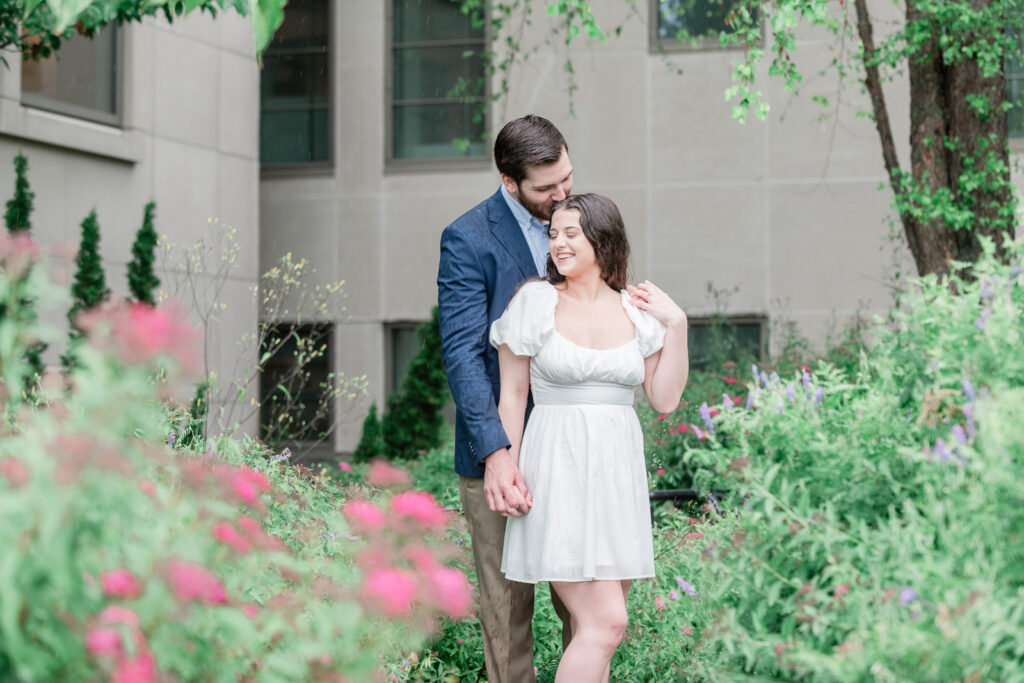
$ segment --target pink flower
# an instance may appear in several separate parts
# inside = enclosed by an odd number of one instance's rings
[[[120,632],[113,628],[95,628],[87,632],[86,639],[86,648],[91,654],[101,656],[108,656],[113,658],[117,658],[121,656],[123,652]]]
[[[439,607],[445,614],[454,619],[462,618],[469,613],[471,605],[471,595],[467,578],[463,573],[453,568],[438,566],[431,570],[428,575],[429,585],[432,592],[431,601]]]
[[[109,605],[99,614],[99,622],[106,624],[123,624],[132,627],[138,627],[139,623],[138,615],[133,611],[127,608],[117,605]]]
[[[654,601],[655,608],[659,611],[666,609],[666,605],[662,596],[658,595],[659,596],[655,596]]]
[[[413,545],[403,549],[402,553],[403,557],[410,561],[418,571],[426,573],[438,566],[433,552],[429,549],[423,546]]]
[[[664,475],[666,471],[665,468],[658,468],[655,472],[655,476],[660,476]]]
[[[657,415],[656,420],[660,421],[665,420],[668,416],[668,414],[661,414]]]
[[[258,608],[254,605],[250,604],[245,604],[242,608],[245,615],[251,619],[257,618],[259,612]]]
[[[730,384],[734,384],[738,382],[739,381],[735,378],[723,376],[722,379],[725,383]]]
[[[340,471],[348,473],[354,472],[352,467],[351,464],[345,461],[339,461],[338,466]]]
[[[666,432],[670,435],[674,435],[677,433],[677,429],[673,427],[669,427]]]
[[[231,487],[235,494],[244,502],[251,505],[256,503],[260,492],[266,492],[270,491],[270,484],[266,477],[261,473],[251,469],[242,467],[235,470],[231,479]]]
[[[147,651],[141,651],[133,658],[125,658],[120,660],[112,678],[112,683],[156,683],[157,679],[155,658]]]
[[[704,534],[699,532],[692,532],[685,535],[686,539],[693,540],[699,539],[704,537]]]
[[[193,563],[173,559],[167,562],[165,570],[165,578],[177,599],[181,601],[193,601],[208,604],[227,604],[228,600],[225,588],[215,576],[203,566]]]
[[[412,601],[417,589],[417,582],[408,572],[393,568],[386,567],[373,570],[369,573],[362,589],[363,596],[379,608],[382,613],[388,616],[395,616],[410,611],[412,606]]]
[[[220,542],[230,546],[236,550],[239,554],[245,554],[251,551],[252,547],[251,543],[241,536],[234,527],[229,524],[223,522],[217,524],[212,531],[213,537]]]
[[[410,475],[404,470],[394,466],[381,459],[377,459],[372,462],[367,475],[367,481],[372,485],[381,488],[390,488],[410,485],[411,481]]]
[[[139,490],[151,498],[156,498],[156,489],[154,483],[148,479],[141,479],[138,484]]]
[[[141,582],[133,573],[126,569],[121,568],[100,574],[100,580],[103,592],[106,596],[127,599],[134,599],[140,596],[144,590]]]
[[[99,308],[80,313],[75,323],[88,333],[93,342],[112,349],[121,361],[130,364],[145,364],[162,355],[171,358],[188,374],[198,368],[197,334],[195,329],[178,306],[171,304],[162,304],[156,307],[141,303],[111,302]]]
[[[684,423],[680,423],[677,428],[679,433],[684,433],[688,432],[690,428],[689,425],[688,425]]]
[[[681,631],[683,635],[693,635],[693,630],[688,627],[683,627]]]
[[[29,480],[29,474],[27,468],[23,462],[18,459],[11,458],[0,461],[0,476],[4,477],[8,479],[12,488],[19,488],[27,484]]]
[[[357,530],[363,533],[373,532],[382,529],[386,524],[386,516],[376,505],[368,501],[356,499],[349,502],[343,507],[342,512],[351,525]]]
[[[395,495],[391,500],[391,508],[399,517],[412,519],[425,527],[441,529],[445,527],[448,521],[448,516],[444,509],[439,505],[431,494],[423,491],[411,491]]]

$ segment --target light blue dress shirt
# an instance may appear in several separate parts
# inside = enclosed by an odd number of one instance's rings
[[[503,183],[500,190],[503,197],[520,227],[529,247],[537,267],[538,274],[543,277],[546,273],[546,265],[549,249],[548,227],[535,217],[517,200],[508,193]]]

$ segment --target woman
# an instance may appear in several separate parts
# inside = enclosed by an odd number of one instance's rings
[[[626,284],[629,247],[620,213],[612,201],[596,194],[573,195],[554,205],[549,232],[548,279],[527,281],[514,296],[503,316],[492,325],[490,340],[499,350],[501,390],[498,411],[533,504],[528,515],[508,519],[502,569],[509,580],[533,583],[548,580],[571,613],[572,639],[557,669],[556,683],[608,681],[610,660],[626,628],[626,598],[631,580],[655,575],[646,472],[640,427],[633,406],[635,390],[641,383],[653,409],[669,413],[677,407],[688,376],[687,320],[683,311],[663,291],[647,281],[635,287]],[[535,405],[524,434],[525,411],[531,386]]]

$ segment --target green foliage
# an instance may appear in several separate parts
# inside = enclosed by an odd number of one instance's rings
[[[27,231],[31,229],[31,214],[33,210],[33,200],[35,195],[30,188],[27,176],[28,160],[20,151],[14,158],[15,176],[15,188],[13,197],[7,203],[4,218],[6,226],[10,232],[21,231]]]
[[[161,16],[169,22],[196,11],[216,16],[218,12],[232,10],[244,16],[252,15],[255,51],[260,56],[283,19],[283,9],[287,0],[8,0],[0,5],[0,48],[18,48],[26,59],[47,58],[61,47],[61,43],[76,32],[87,36],[109,24],[140,22],[147,17]]]
[[[75,351],[82,335],[77,322],[77,317],[80,313],[94,308],[106,300],[110,293],[107,285],[99,249],[100,237],[100,230],[95,210],[92,210],[81,224],[81,239],[76,259],[77,267],[71,288],[72,303],[66,315],[71,325],[68,347],[62,358],[62,363],[66,369],[74,365]]]
[[[376,403],[371,403],[369,411],[362,425],[361,437],[356,449],[352,455],[353,462],[368,462],[383,455],[383,443],[381,429],[381,422],[377,415]]]
[[[438,446],[441,440],[443,421],[442,411],[450,396],[442,359],[438,312],[435,306],[430,320],[422,324],[416,331],[422,346],[411,362],[400,392],[389,397],[385,415],[382,421],[382,437],[385,457],[389,459],[409,459],[418,457],[422,452]]]
[[[366,486],[341,489],[327,478],[288,463],[289,453],[274,455],[256,441],[218,437],[200,452],[173,447],[166,439],[174,420],[159,397],[190,381],[196,354],[188,337],[191,326],[168,309],[124,305],[93,311],[81,319],[82,332],[73,383],[43,392],[36,403],[7,401],[0,408],[7,433],[0,443],[0,635],[0,680],[32,681],[157,680],[369,680],[379,666],[378,657],[416,646],[441,614],[457,616],[469,599],[464,584],[451,599],[457,548],[442,538],[447,523],[431,499],[390,496]],[[8,387],[17,376],[25,340],[39,334],[6,317],[0,321],[0,378]],[[13,311],[26,293],[10,285],[25,264],[24,253],[0,245],[0,297]],[[55,293],[38,264],[27,286],[32,296],[46,300]],[[404,588],[407,599],[392,600],[394,586]]]
[[[190,449],[201,448],[205,442],[209,407],[208,403],[209,383],[204,381],[197,384],[195,394],[185,417],[185,422],[180,436],[177,440],[178,445],[184,449]]]
[[[155,202],[151,201],[145,205],[143,221],[132,247],[132,259],[128,267],[128,279],[129,289],[132,295],[137,301],[151,305],[156,305],[156,291],[161,282],[154,272],[155,253],[158,242],[158,236],[153,224],[154,220]]]

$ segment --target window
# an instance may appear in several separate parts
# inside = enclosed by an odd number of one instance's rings
[[[387,157],[389,162],[477,158],[485,157],[486,104],[487,96],[484,61],[485,33],[482,23],[460,10],[460,0],[390,0],[388,95],[389,132],[387,138]]]
[[[417,335],[417,329],[421,323],[409,322],[387,324],[386,330],[388,349],[387,348],[386,391],[388,396],[399,392],[413,358],[420,350],[422,345]]]
[[[756,317],[733,317],[717,316],[713,318],[690,318],[688,341],[690,356],[690,367],[695,370],[718,371],[722,369],[722,364],[729,361],[739,363],[756,362],[763,358],[765,319]]]
[[[1013,106],[1008,112],[1008,131],[1009,137],[1017,137],[1024,138],[1024,31],[1018,28],[1018,52],[1014,55],[1008,55],[1006,61],[1006,99]]]
[[[328,0],[288,0],[284,20],[264,54],[261,76],[260,158],[262,166],[283,168],[292,167],[329,166],[331,160],[330,143],[331,84],[330,79],[330,14]]]
[[[63,42],[59,50],[47,58],[36,61],[23,61],[21,66],[22,100],[24,105],[101,123],[120,125],[120,46],[119,31],[117,25],[108,25],[91,36],[77,35]]]
[[[265,329],[260,355],[270,354],[264,364],[260,378],[260,438],[269,443],[316,441],[326,437],[333,424],[334,404],[330,354],[332,330],[331,325],[279,323],[270,325]]]
[[[739,5],[739,0],[650,0],[650,16],[656,18],[651,23],[651,46],[657,49],[676,49],[720,47],[719,33],[730,30],[725,20],[735,6]]]

